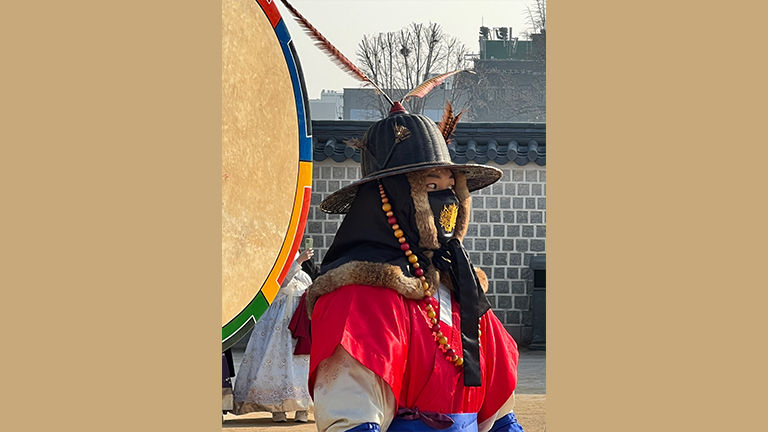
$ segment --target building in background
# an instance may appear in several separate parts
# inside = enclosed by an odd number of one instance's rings
[[[457,85],[468,89],[468,100],[471,107],[467,114],[467,121],[485,121],[546,122],[546,32],[531,34],[529,41],[511,37],[511,28],[494,28],[480,27],[479,54],[473,59],[475,75],[468,74],[457,76],[460,81]]]
[[[378,97],[372,88],[345,88],[343,91],[343,120],[375,121],[382,118],[379,106]]]
[[[320,99],[309,99],[311,117],[314,120],[339,120],[343,119],[343,92],[340,92],[332,90],[322,90],[321,92]]]
[[[456,110],[466,109],[465,121],[482,122],[546,122],[546,36],[544,32],[530,35],[530,39],[511,38],[511,28],[506,27],[494,28],[481,27],[478,45],[479,53],[471,55],[474,74],[463,73],[450,77],[426,95],[422,113],[436,121],[440,120],[446,100],[450,100]],[[383,102],[374,89],[369,88],[345,88],[343,92],[343,120],[374,121],[385,117],[388,104]],[[387,89],[387,93],[394,97],[405,94],[411,89]],[[313,113],[313,119],[321,120]]]
[[[384,118],[389,109],[389,104],[382,102],[374,89],[370,88],[345,88],[343,92],[343,120],[352,120],[375,121]],[[424,105],[422,113],[436,122],[441,120],[446,100],[450,100],[456,110],[460,110],[468,106],[467,98],[463,94],[454,92],[454,77],[450,77],[430,91],[424,98]],[[386,90],[395,100],[398,95],[407,94],[411,89]]]

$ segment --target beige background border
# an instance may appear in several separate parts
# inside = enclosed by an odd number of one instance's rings
[[[104,4],[100,2],[3,5],[2,131],[3,263],[4,403],[3,430],[215,431],[219,424],[220,198],[220,6],[178,1]],[[548,346],[547,419],[549,431],[752,430],[762,422],[766,361],[763,346],[765,323],[764,269],[765,203],[765,68],[760,59],[764,11],[696,2],[626,3],[552,0],[549,5],[548,158]]]
[[[14,3],[2,6],[3,77],[2,153],[3,177],[3,241],[9,257],[3,261],[4,359],[2,431],[214,431],[221,427],[220,397],[221,231],[221,116],[220,5],[216,2],[92,2]]]
[[[765,121],[765,66],[756,64],[760,49],[763,12],[745,8],[746,3],[709,5],[704,2],[608,2],[551,0],[548,12],[548,203],[547,216],[548,249],[547,421],[547,431],[632,431],[757,430],[764,423],[765,379],[765,296],[753,297],[766,286],[761,239],[766,238],[765,187],[765,133],[760,131]]]

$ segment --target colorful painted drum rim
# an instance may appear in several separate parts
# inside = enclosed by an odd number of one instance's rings
[[[271,25],[282,52],[290,75],[296,109],[298,141],[295,145],[299,147],[298,172],[290,222],[272,269],[258,293],[237,315],[222,326],[222,350],[228,349],[248,332],[273,301],[288,271],[299,248],[306,224],[311,199],[312,161],[311,126],[309,116],[306,89],[299,60],[286,25],[273,0],[253,0],[258,4]]]

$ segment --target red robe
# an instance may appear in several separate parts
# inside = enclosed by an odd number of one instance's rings
[[[431,332],[423,301],[406,299],[395,291],[386,288],[360,285],[347,285],[321,296],[315,304],[312,319],[312,343],[310,359],[309,388],[312,394],[319,363],[333,354],[339,344],[355,359],[388,383],[400,408],[417,408],[421,411],[449,414],[466,413],[478,413],[478,424],[494,415],[511,396],[517,382],[518,349],[515,342],[491,310],[480,318],[480,363],[483,384],[479,387],[465,387],[463,383],[463,369],[446,360]],[[441,321],[441,330],[456,353],[461,353],[460,317],[458,304],[452,299],[452,327]]]

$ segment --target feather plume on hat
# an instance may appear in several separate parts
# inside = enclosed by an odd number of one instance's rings
[[[403,98],[396,102],[342,53],[326,38],[293,6],[286,0],[281,0],[294,17],[297,22],[307,35],[315,41],[315,46],[327,54],[330,59],[341,69],[356,79],[371,85],[375,88],[378,93],[384,96],[393,108],[393,110],[404,111],[401,104],[412,97],[422,98],[427,94],[435,87],[440,84],[449,77],[462,72],[468,72],[473,74],[476,72],[466,69],[460,69],[445,73],[431,78],[423,82],[406,94]]]

